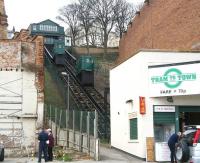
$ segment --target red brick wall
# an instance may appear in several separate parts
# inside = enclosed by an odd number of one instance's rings
[[[145,4],[141,10],[140,15],[137,15],[128,29],[120,41],[118,63],[122,62],[137,53],[141,49],[155,49],[170,50],[187,51],[196,50],[200,49],[200,0],[150,0],[150,5]]]
[[[35,59],[36,69],[37,67],[36,72],[36,84],[38,91],[38,101],[44,101],[44,40],[43,36],[38,36],[32,41],[35,42],[35,55],[36,61]]]
[[[3,69],[20,69],[21,67],[21,42],[14,41],[2,40],[0,42],[0,68]]]
[[[29,36],[28,30],[26,30],[22,29],[19,33],[15,33],[14,40],[21,43],[22,45],[22,52],[24,55],[22,58],[23,68],[27,71],[34,71],[36,74],[36,78],[35,82],[38,92],[38,102],[43,102],[44,100],[44,40],[43,36],[35,36],[33,37]]]

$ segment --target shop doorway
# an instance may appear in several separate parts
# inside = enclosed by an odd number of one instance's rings
[[[154,132],[155,142],[167,142],[171,134],[172,135],[175,131],[175,106],[154,106],[154,115],[153,113],[154,121]]]
[[[180,131],[184,131],[184,126],[193,125],[200,125],[200,107],[193,106],[189,107],[189,106],[187,107],[179,107],[179,129]]]
[[[184,126],[193,125],[200,125],[200,112],[180,112],[179,115],[180,115],[179,118],[180,116],[179,121],[180,131],[183,131],[184,130]]]

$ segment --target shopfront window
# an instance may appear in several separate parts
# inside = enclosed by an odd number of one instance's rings
[[[155,141],[158,142],[168,142],[169,137],[174,133],[175,133],[175,123],[176,125],[175,118],[175,106],[154,106],[154,129]]]
[[[168,142],[169,137],[174,133],[175,133],[175,125],[167,124],[156,124],[154,125],[155,141],[158,142]]]

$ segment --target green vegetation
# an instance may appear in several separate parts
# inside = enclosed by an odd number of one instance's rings
[[[73,160],[69,153],[67,153],[62,149],[63,148],[58,146],[54,148],[54,152],[56,159],[62,161],[66,162],[71,161]]]
[[[45,90],[44,88],[45,96],[45,104],[50,104],[56,107],[63,108],[64,108],[65,105],[63,97],[59,91],[58,87],[55,82],[53,78],[52,78],[50,73],[49,73],[46,68],[45,71]]]
[[[108,144],[106,145],[110,144],[110,140],[107,138],[102,138],[101,140],[100,138],[100,143],[105,145]]]
[[[68,161],[72,161],[72,159],[69,154],[63,154],[62,160],[66,162]]]

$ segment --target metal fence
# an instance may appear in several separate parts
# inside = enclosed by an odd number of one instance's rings
[[[45,105],[45,123],[51,128],[54,133],[55,137],[55,144],[61,146],[68,148],[73,147],[71,148],[75,148],[80,151],[88,153],[89,155],[93,157],[97,160],[99,159],[99,141],[97,132],[98,128],[97,126],[98,122],[98,116],[96,111],[91,112],[87,111],[71,110],[62,109],[54,107],[51,105]]]
[[[55,138],[55,143],[60,146],[68,147],[72,147],[77,149],[80,151],[87,152],[91,156],[98,160],[98,153],[99,145],[98,132],[97,134],[98,128],[98,116],[96,111],[80,111],[83,110],[77,103],[68,88],[69,85],[62,80],[60,76],[60,70],[45,57],[45,69],[46,75],[44,77],[49,78],[48,83],[45,78],[45,84],[49,84],[51,81],[51,86],[47,87],[45,85],[45,93],[46,91],[45,98],[45,123],[48,127],[52,128]],[[60,103],[55,100],[60,100]],[[47,89],[53,89],[50,91]],[[49,98],[50,95],[53,98]]]
[[[45,117],[53,122],[61,128],[67,128],[86,133],[90,133],[89,134],[94,136],[95,131],[96,133],[97,128],[95,128],[94,123],[94,122],[97,121],[96,115],[97,117],[97,112],[95,111],[88,111],[72,110],[62,109],[55,107],[51,106],[53,105],[47,105],[46,103],[45,108]],[[89,125],[89,129],[88,127]],[[90,124],[87,124],[88,123]]]

